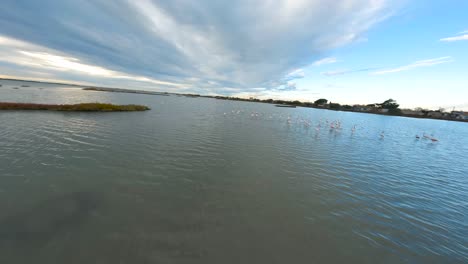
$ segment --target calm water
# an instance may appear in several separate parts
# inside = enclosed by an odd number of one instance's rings
[[[135,113],[0,112],[0,263],[295,263],[464,263],[468,255],[468,124],[453,122],[392,117],[301,108],[290,109],[264,104],[223,101],[210,99],[93,92],[59,86],[39,84],[23,87],[14,82],[0,81],[0,101],[51,103],[103,102],[144,104],[152,107],[152,111]],[[439,139],[437,143],[414,137],[424,132]],[[330,129],[330,122],[340,120],[342,129]]]

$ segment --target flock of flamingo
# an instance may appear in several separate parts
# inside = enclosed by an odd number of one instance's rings
[[[264,114],[254,111],[250,113],[250,119],[283,120],[285,118],[287,126],[296,125],[302,126],[307,129],[311,128],[313,125],[313,121],[309,119],[305,118],[299,118],[293,119],[291,115],[273,114]],[[315,130],[318,134],[319,131],[328,129],[331,132],[339,132],[343,131],[343,123],[339,120],[331,120],[320,118],[315,126]],[[428,135],[424,132],[421,137],[418,133],[415,137],[418,140],[422,139],[425,140],[429,140],[432,142],[438,142],[439,140],[432,135]],[[241,110],[233,110],[230,112],[224,112],[224,116],[231,115],[237,116],[243,114],[249,111]],[[351,134],[354,134],[358,128],[358,125],[354,124],[351,128]],[[381,131],[379,135],[380,139],[385,139],[385,131]]]
[[[422,138],[425,139],[431,140],[432,142],[436,142],[439,140],[437,139],[431,135],[432,136],[429,136],[424,133],[423,132],[423,136]],[[416,139],[418,139],[418,141],[421,137],[418,135],[416,135]]]

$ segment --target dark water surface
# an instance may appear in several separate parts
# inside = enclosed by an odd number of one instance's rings
[[[28,87],[20,87],[21,83],[0,81],[0,101],[51,103],[104,102],[146,104],[152,111],[129,113],[78,113],[7,111],[0,112],[0,263],[107,263],[429,263],[464,263],[468,256],[468,123],[402,118],[301,108],[276,108],[271,105],[196,98],[93,92],[56,85],[32,84]],[[440,142],[414,138],[424,133],[435,136]],[[329,129],[332,121],[341,121],[341,129]]]

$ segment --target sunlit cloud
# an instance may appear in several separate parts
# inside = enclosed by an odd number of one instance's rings
[[[102,67],[90,65],[85,64],[80,62],[80,60],[76,58],[59,56],[46,53],[34,52],[20,51],[20,53],[30,57],[34,58],[38,65],[46,67],[60,71],[75,71],[86,74],[109,78],[125,79],[139,81],[144,82],[148,82],[161,85],[174,86],[184,86],[180,84],[161,81],[141,76],[134,76],[126,75],[120,72],[110,70]]]
[[[388,69],[374,72],[371,74],[377,75],[393,73],[411,70],[416,68],[433,66],[446,63],[453,62],[453,61],[452,57],[448,56],[443,57],[417,61],[413,63],[395,68],[391,69]]]
[[[14,39],[0,36],[0,61],[8,62],[8,63],[35,68],[42,70],[49,70],[57,72],[74,72],[79,74],[99,77],[104,78],[122,79],[149,83],[166,86],[187,86],[187,84],[182,84],[162,81],[142,76],[130,75],[121,72],[115,71],[99,66],[87,64],[81,61],[77,58],[60,55],[52,54],[50,50],[38,46]],[[47,76],[53,76],[50,72]],[[43,71],[42,75],[47,75]],[[47,52],[40,50],[48,50]]]
[[[70,57],[65,57],[42,52],[19,51],[21,54],[34,59],[37,66],[42,66],[61,71],[76,71],[81,72],[86,74],[95,75],[106,77],[114,77],[114,72],[101,67],[84,64],[80,63],[79,59]]]

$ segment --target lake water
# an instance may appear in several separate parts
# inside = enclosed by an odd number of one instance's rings
[[[136,263],[466,263],[468,256],[468,123],[406,118],[302,108],[277,108],[269,104],[226,101],[212,99],[95,92],[57,85],[32,84],[28,87],[20,87],[22,83],[0,80],[0,101],[51,103],[103,102],[144,104],[152,107],[152,111],[120,113],[85,113],[0,111],[0,263]],[[424,133],[437,138],[438,142],[414,138]],[[329,128],[334,121],[341,121],[341,129]]]

